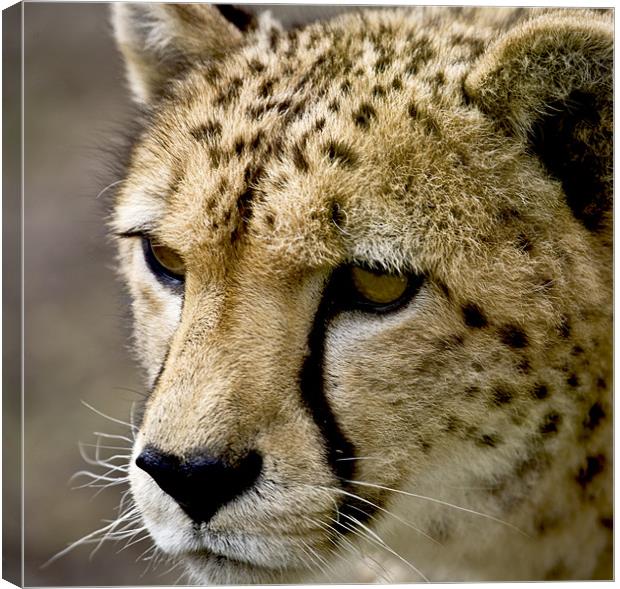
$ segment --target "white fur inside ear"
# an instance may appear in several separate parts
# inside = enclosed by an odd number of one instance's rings
[[[166,35],[165,26],[161,20],[159,6],[150,4],[136,5],[121,3],[114,3],[111,9],[111,19],[117,43],[123,55],[125,63],[128,83],[132,94],[135,100],[140,103],[149,103],[152,97],[152,90],[162,81],[159,67],[155,56],[165,52],[165,39]]]
[[[212,5],[194,4],[114,3],[111,18],[118,46],[124,57],[129,85],[135,100],[140,103],[151,103],[163,89],[168,80],[196,61],[220,58],[243,43],[243,34]]]

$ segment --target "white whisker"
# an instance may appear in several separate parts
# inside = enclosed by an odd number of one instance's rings
[[[381,489],[395,493],[439,504],[461,511],[473,514],[496,522],[506,526],[514,530],[527,537],[530,537],[525,532],[516,526],[508,522],[491,515],[487,514],[468,508],[460,506],[441,500],[426,496],[395,489],[381,485],[359,481],[342,479],[347,483]]]
[[[96,409],[86,402],[82,400],[81,402],[84,406],[88,408],[97,414],[115,423],[126,426],[135,431],[138,428],[132,424],[110,416]]]
[[[120,435],[116,434],[109,434],[101,432],[93,432],[93,435],[100,437],[112,439],[118,439],[126,441],[130,443],[131,444],[133,444],[134,440],[125,436]]]
[[[104,188],[99,192],[95,198],[96,200],[98,199],[110,189],[124,182],[126,180],[122,179],[111,183]]]
[[[333,491],[345,495],[369,505],[375,509],[384,513],[398,521],[404,525],[415,531],[437,545],[442,545],[437,540],[413,524],[395,514],[389,510],[380,506],[375,503],[356,494],[334,487],[316,487],[328,491]]]
[[[364,534],[359,530],[341,523],[340,525],[343,525],[353,533],[372,542],[388,552],[398,559],[420,576],[425,582],[429,582],[429,580],[418,568],[395,551],[377,535],[373,533],[373,535]],[[365,527],[355,518],[346,514],[342,514],[349,519],[355,522],[357,525]]]

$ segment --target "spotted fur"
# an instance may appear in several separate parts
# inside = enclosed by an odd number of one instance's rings
[[[119,236],[120,264],[133,298],[136,350],[146,370],[150,392],[135,444],[134,459],[150,446],[183,460],[201,448],[233,465],[250,452],[263,460],[257,483],[198,524],[134,462],[130,468],[133,497],[157,546],[184,561],[194,581],[202,583],[289,582],[299,580],[519,580],[611,578],[611,290],[612,22],[606,11],[463,8],[361,11],[287,32],[266,13],[258,19],[204,5],[119,5],[114,6],[114,23],[134,96],[148,113],[117,196],[112,226]],[[381,314],[339,306],[334,276],[349,263],[418,276],[423,286],[399,309]],[[174,289],[155,277],[145,261],[140,235],[148,235],[180,254],[187,269],[184,287]]]

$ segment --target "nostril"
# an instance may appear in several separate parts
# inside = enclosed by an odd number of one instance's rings
[[[149,474],[162,490],[173,498],[191,519],[198,523],[208,521],[219,508],[241,494],[252,486],[259,476],[262,468],[262,459],[259,453],[250,452],[232,465],[221,458],[211,456],[205,451],[195,452],[184,461],[174,455],[164,453],[149,445],[136,459],[136,465]]]

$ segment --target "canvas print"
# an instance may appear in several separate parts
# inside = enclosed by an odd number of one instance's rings
[[[118,2],[110,5],[27,5],[24,15],[24,335],[23,583],[32,585],[389,583],[576,580],[612,579],[612,379],[613,10],[580,8],[279,6]],[[100,150],[76,146],[99,141]],[[17,547],[3,548],[18,562]]]

